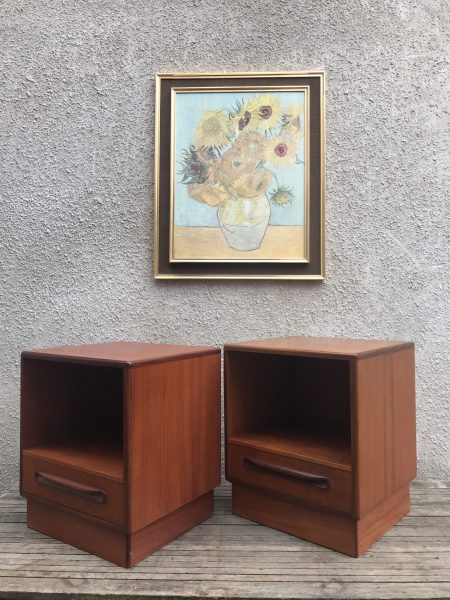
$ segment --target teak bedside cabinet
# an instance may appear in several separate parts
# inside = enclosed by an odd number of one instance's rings
[[[21,429],[21,494],[27,497],[27,522],[29,527],[85,550],[122,566],[130,567],[170,541],[211,516],[213,508],[213,490],[220,482],[220,350],[216,348],[123,342],[22,352]]]
[[[232,483],[232,513],[355,557],[361,554],[409,511],[409,483],[416,475],[414,348],[412,343],[295,337],[225,345],[226,407],[226,476]]]

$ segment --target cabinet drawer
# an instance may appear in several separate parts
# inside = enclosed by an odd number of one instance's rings
[[[229,443],[227,453],[227,475],[228,479],[292,499],[303,501],[309,504],[348,513],[352,512],[352,491],[351,472],[342,470],[273,453],[260,451],[249,447]]]
[[[59,463],[29,455],[24,450],[22,465],[22,490],[25,495],[30,494],[88,514],[119,525],[124,524],[124,489],[122,483],[94,474],[75,469]]]

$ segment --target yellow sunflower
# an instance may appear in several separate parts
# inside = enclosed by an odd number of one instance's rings
[[[194,135],[196,143],[200,147],[214,147],[221,148],[229,143],[228,137],[230,134],[228,115],[221,109],[219,110],[203,111]]]
[[[194,184],[188,187],[188,194],[195,200],[199,202],[204,203],[212,207],[216,207],[230,199],[231,195],[229,191],[224,187],[220,185],[212,185],[208,183],[202,184]]]
[[[234,149],[237,155],[241,155],[243,160],[254,163],[255,164],[264,158],[266,147],[266,138],[262,135],[255,131],[248,131],[242,133],[234,144]]]
[[[280,167],[289,166],[295,163],[296,159],[297,143],[295,139],[287,136],[280,136],[268,140],[266,148],[265,159],[275,167]]]
[[[252,113],[253,124],[260,130],[264,131],[268,131],[274,128],[279,124],[282,114],[282,113],[279,101],[274,94],[265,94],[256,98],[254,104],[254,109]]]
[[[232,147],[225,151],[220,159],[211,170],[210,180],[225,186],[230,186],[235,182],[238,177],[254,168],[256,163],[252,160],[248,160],[246,153],[240,148]]]
[[[267,191],[272,179],[272,173],[268,170],[263,168],[259,168],[247,173],[245,173],[239,177],[233,185],[233,189],[238,196],[249,198],[261,196]]]

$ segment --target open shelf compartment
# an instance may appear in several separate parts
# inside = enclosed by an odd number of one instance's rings
[[[64,464],[79,470],[97,474],[118,481],[123,481],[123,374],[121,368],[28,358],[24,358],[22,370],[22,425],[21,440],[23,455],[41,458]]]
[[[344,360],[234,351],[227,351],[226,367],[227,403],[227,436],[229,442],[329,466],[347,471],[351,471],[351,425],[349,360]]]

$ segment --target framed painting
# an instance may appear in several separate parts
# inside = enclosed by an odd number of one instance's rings
[[[310,73],[230,74],[161,74],[156,77],[156,111],[154,265],[156,278],[267,279],[324,279],[324,73]]]

